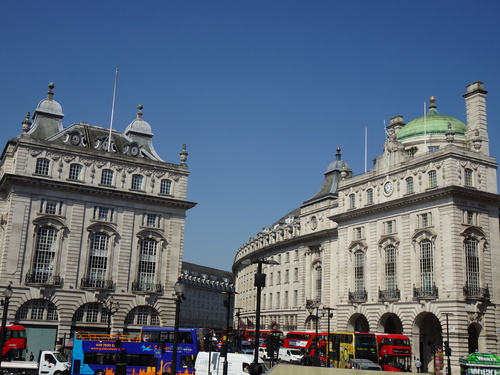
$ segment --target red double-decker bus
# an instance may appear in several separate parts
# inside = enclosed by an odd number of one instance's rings
[[[11,325],[6,327],[5,342],[2,352],[1,359],[2,361],[19,360],[25,359],[25,355],[27,344],[26,331],[24,327],[19,325]],[[1,326],[0,328],[0,335],[1,333]]]
[[[379,364],[382,368],[383,371],[407,372],[411,372],[411,357],[412,353],[410,339],[406,336],[399,334],[377,334],[377,339],[379,355]]]
[[[243,341],[247,341],[251,343],[255,343],[255,330],[245,329],[240,329],[228,330],[224,329],[223,331],[222,342],[224,342],[227,338],[229,342],[235,342],[237,339],[240,343]],[[284,333],[280,330],[259,330],[259,345],[265,347],[266,345],[266,337],[270,334],[274,336],[279,338],[280,342],[283,342],[284,337]]]
[[[285,337],[283,346],[286,348],[294,348],[299,349],[305,354],[310,354],[311,350],[314,349],[315,343],[317,348],[324,346],[327,340],[327,332],[319,332],[316,339],[316,332],[300,331],[289,331]]]

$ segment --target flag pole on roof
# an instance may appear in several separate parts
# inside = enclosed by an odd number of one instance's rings
[[[113,93],[112,106],[111,113],[110,126],[108,142],[108,150],[106,151],[110,152],[111,148],[111,139],[112,131],[114,116],[114,111],[116,95],[117,82],[118,74],[118,68],[116,68],[115,72],[115,76]]]

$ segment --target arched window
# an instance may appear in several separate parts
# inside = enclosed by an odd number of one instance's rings
[[[151,326],[160,326],[160,319],[158,311],[152,307],[148,306],[138,306],[130,311],[127,315],[125,319],[125,325]]]
[[[80,307],[75,313],[73,317],[73,322],[77,323],[81,322],[86,323],[108,323],[109,314],[109,310],[108,310],[100,303],[88,303]]]
[[[373,204],[374,200],[373,199],[373,189],[368,189],[367,188],[366,193],[367,204]]]
[[[414,193],[414,186],[413,177],[409,177],[405,179],[406,185],[406,192],[407,194],[411,194]]]
[[[434,265],[434,245],[429,239],[425,239],[420,242],[420,272],[421,284],[422,292],[424,296],[430,296],[434,295],[434,277],[433,273]]]
[[[19,309],[16,314],[16,321],[29,320],[52,321],[58,321],[58,315],[56,306],[50,301],[45,299],[35,299],[25,302]]]
[[[475,238],[467,238],[464,243],[465,247],[466,267],[466,276],[468,292],[468,295],[479,296],[480,294],[480,268],[479,263],[478,244],[478,240]]]

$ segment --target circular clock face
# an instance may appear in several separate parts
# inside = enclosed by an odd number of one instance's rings
[[[132,146],[130,150],[131,155],[133,156],[137,156],[139,153],[139,148],[136,146]]]
[[[384,193],[388,195],[392,193],[393,189],[393,185],[391,181],[387,181],[384,185]]]
[[[71,137],[71,144],[75,145],[75,146],[79,144],[80,142],[80,136],[77,134],[73,134]]]

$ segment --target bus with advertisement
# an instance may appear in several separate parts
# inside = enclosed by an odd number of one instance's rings
[[[24,327],[20,325],[10,325],[6,326],[5,341],[4,345],[2,349],[1,358],[2,361],[20,360],[24,360],[27,346],[27,342],[26,331]],[[0,335],[2,329],[0,326]]]
[[[375,333],[355,332],[330,332],[329,337],[330,350],[328,352],[329,360],[328,362],[337,368],[349,368],[350,364],[349,361],[356,359],[366,359],[378,364],[377,345],[377,339]]]
[[[412,354],[411,341],[407,336],[399,334],[376,334],[379,354],[379,364],[382,368],[383,371],[406,372],[411,372],[412,364]]]
[[[255,339],[256,331],[252,329],[224,329],[222,335],[222,343],[227,339],[231,343],[240,342],[246,341],[252,344],[255,343]],[[266,347],[266,339],[269,334],[279,339],[282,344],[284,339],[284,335],[283,331],[276,329],[271,330],[259,330],[259,346]]]
[[[287,348],[291,348],[300,349],[303,354],[308,354],[315,355],[317,354],[311,354],[312,351],[325,345],[327,338],[327,332],[319,332],[316,338],[316,332],[302,331],[289,331],[285,336],[283,343],[283,347]]]
[[[118,335],[96,334],[85,332],[76,332],[74,336],[72,355],[72,374],[91,375],[112,375],[116,373],[131,375],[137,374],[146,375],[159,375],[170,373],[172,368],[172,357],[174,334],[174,328],[150,327],[144,327],[139,335]],[[177,357],[176,364],[177,374],[194,374],[194,366],[199,347],[197,336],[197,329],[179,328],[178,333]]]

